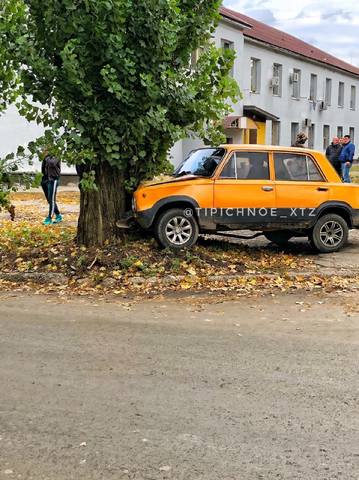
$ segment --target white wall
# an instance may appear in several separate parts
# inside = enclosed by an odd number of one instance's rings
[[[359,78],[349,73],[342,72],[332,67],[313,62],[309,60],[260,43],[243,36],[243,32],[222,21],[216,31],[215,40],[216,45],[220,47],[222,39],[233,42],[236,53],[236,59],[234,69],[234,77],[238,82],[243,94],[243,100],[239,101],[234,107],[235,114],[242,115],[244,105],[254,105],[278,117],[280,122],[280,144],[287,146],[291,146],[291,123],[299,123],[299,129],[307,132],[304,123],[305,119],[310,119],[315,126],[315,134],[314,149],[323,150],[323,125],[330,125],[330,138],[337,135],[338,126],[343,127],[343,133],[348,135],[350,127],[355,127],[355,137],[353,141],[357,146],[357,157],[359,153]],[[261,60],[261,88],[259,93],[251,93],[250,89],[251,75],[250,61],[252,57]],[[282,93],[280,97],[274,96],[270,84],[273,74],[273,63],[278,63],[282,65]],[[294,68],[301,70],[301,94],[299,100],[292,98],[292,85],[289,80],[291,74]],[[332,94],[331,105],[325,111],[320,111],[319,104],[325,97],[325,86],[326,78],[332,78]],[[318,75],[317,102],[314,110],[313,103],[309,99],[311,74]],[[339,82],[344,82],[345,87],[344,108],[338,107],[338,88]],[[203,145],[200,141],[186,140],[184,144],[183,152],[187,154],[190,149]],[[356,111],[350,110],[350,92],[352,84],[356,86]],[[272,125],[270,121],[266,121],[266,143],[271,144]],[[237,141],[239,137],[234,132],[225,132]]]
[[[236,54],[233,70],[233,77],[238,81],[241,77],[241,72],[243,71],[244,51],[244,41],[243,30],[238,27],[234,27],[222,20],[219,24],[216,30],[214,40],[215,44],[219,49],[222,45],[222,40],[226,40],[233,43],[233,48]],[[233,111],[233,115],[242,115],[242,107],[240,102],[235,104],[231,104]]]
[[[298,122],[303,131],[302,122],[308,117],[315,125],[315,148],[323,151],[323,125],[331,125],[331,137],[336,135],[338,126],[344,126],[344,134],[349,133],[349,127],[355,127],[355,142],[359,145],[359,78],[349,74],[339,72],[333,68],[314,63],[310,61],[283,53],[252,42],[246,38],[244,50],[244,67],[240,73],[239,80],[244,96],[243,104],[248,105],[255,105],[279,117],[281,124],[281,145],[291,145],[291,122]],[[319,103],[313,111],[313,102],[308,100],[310,91],[310,77],[312,73],[318,75],[318,100],[324,100],[325,82],[326,78],[332,78],[332,99],[331,104],[326,111],[319,111]],[[250,92],[250,57],[261,59],[261,89],[259,94]],[[283,64],[283,72],[282,97],[274,96],[270,87],[270,81],[273,75],[273,63]],[[301,86],[301,99],[297,100],[292,98],[292,86],[289,81],[290,74],[295,67],[302,71]],[[338,107],[338,87],[339,81],[345,82],[345,103],[344,108]],[[355,111],[350,110],[350,85],[356,85],[357,106]]]
[[[29,142],[34,140],[39,137],[44,133],[44,129],[35,122],[28,122],[27,120],[20,116],[15,106],[11,106],[0,118],[0,157],[3,157],[9,153],[16,152],[18,145],[26,146]],[[24,164],[22,170],[27,171],[35,171],[37,172],[41,170],[41,165],[40,161],[34,161],[32,165]],[[75,168],[62,164],[62,173],[76,173]]]

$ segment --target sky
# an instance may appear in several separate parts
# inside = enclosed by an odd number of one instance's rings
[[[224,0],[223,5],[284,31],[301,39],[341,59],[359,67],[359,0],[303,0],[296,2],[285,0]]]

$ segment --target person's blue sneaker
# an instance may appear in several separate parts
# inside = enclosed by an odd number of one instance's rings
[[[44,220],[43,225],[51,225],[53,223],[51,218],[49,217],[48,217]]]
[[[58,214],[53,222],[55,224],[59,223],[63,221],[63,218],[61,214]]]

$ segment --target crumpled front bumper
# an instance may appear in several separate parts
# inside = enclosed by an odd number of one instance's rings
[[[135,212],[134,215],[134,220],[144,229],[149,229],[153,223],[153,222],[155,215],[155,210],[151,208],[152,209],[144,210],[139,212]]]
[[[135,219],[133,211],[129,211],[124,214],[125,215],[120,216],[116,223],[116,226],[121,229],[128,229],[132,228],[135,224]]]

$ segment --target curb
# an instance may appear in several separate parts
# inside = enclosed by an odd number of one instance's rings
[[[243,274],[215,275],[208,276],[207,279],[210,282],[224,282],[233,281],[239,279],[243,279],[252,280],[258,278],[265,280],[273,280],[278,278],[278,277],[286,279],[295,279],[299,277],[303,279],[312,279],[313,277],[324,278],[331,278],[335,277],[346,278],[355,278],[358,274],[356,275],[352,273],[340,273],[331,269],[326,272],[318,272],[314,271],[300,272],[273,273]],[[172,285],[186,280],[190,280],[191,276],[167,276],[160,279],[156,277],[145,278],[143,277],[134,277],[128,281],[134,285],[141,285],[161,283],[163,284]]]
[[[345,271],[341,272],[333,269],[329,269],[326,271],[317,271],[268,273],[215,275],[209,275],[206,279],[210,282],[216,283],[234,281],[238,279],[247,279],[248,281],[259,278],[263,280],[273,280],[279,277],[286,279],[296,279],[299,277],[302,279],[312,279],[313,277],[326,278],[340,277],[341,278],[355,278],[359,274],[356,272],[349,272]],[[66,285],[70,279],[67,275],[61,273],[33,272],[0,272],[0,279],[16,283],[20,283],[28,281],[41,284]],[[147,278],[138,276],[128,279],[129,285],[138,286],[161,284],[170,286],[177,284],[183,281],[189,281],[192,276],[176,275],[168,275],[162,278],[154,277]],[[114,286],[117,280],[110,278],[104,280],[104,284],[108,279],[108,287]],[[86,277],[76,279],[79,284],[84,281]]]
[[[35,283],[51,284],[58,285],[63,285],[68,283],[69,279],[66,275],[59,273],[50,273],[28,272],[0,272],[0,279],[16,283],[31,281]]]

